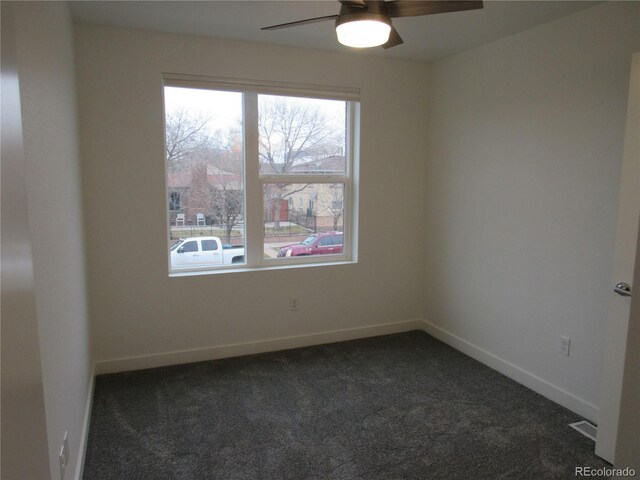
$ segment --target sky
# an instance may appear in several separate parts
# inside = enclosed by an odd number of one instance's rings
[[[239,125],[242,117],[242,94],[237,92],[225,92],[201,89],[170,87],[165,87],[165,104],[167,113],[183,108],[188,111],[210,118],[209,126],[212,133],[219,129],[225,129],[232,126]]]
[[[217,130],[240,125],[242,117],[242,94],[238,92],[227,92],[204,89],[173,87],[165,87],[165,98],[166,112],[170,113],[181,108],[210,118],[209,127],[212,134]],[[299,98],[289,97],[296,101],[314,103],[333,121],[342,123],[344,129],[344,101],[338,101]]]

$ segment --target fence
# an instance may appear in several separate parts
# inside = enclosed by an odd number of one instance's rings
[[[180,238],[193,237],[213,236],[220,237],[223,243],[227,243],[227,230],[222,226],[194,226],[190,225],[188,226],[170,227],[170,240],[176,240]],[[231,233],[230,243],[233,245],[242,245],[244,242],[244,225],[242,223],[235,225]]]
[[[299,241],[311,234],[324,232],[333,230],[333,226],[324,221],[320,221],[318,216],[304,210],[289,210],[288,215],[289,220],[277,222],[271,221],[264,221],[265,242],[273,242],[294,240]],[[234,225],[231,234],[231,238],[227,240],[227,231],[224,225],[213,225],[197,226],[191,225],[170,227],[170,240],[176,240],[180,238],[210,236],[220,237],[224,243],[229,243],[233,245],[244,245],[244,222],[241,221]],[[343,229],[340,224],[338,230]]]
[[[306,210],[289,210],[288,214],[290,222],[307,229],[311,233],[315,233],[317,230],[317,216],[312,213],[312,211]]]

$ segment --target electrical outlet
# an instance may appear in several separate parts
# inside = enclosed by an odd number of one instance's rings
[[[298,301],[297,297],[290,297],[290,299],[289,306],[291,311],[297,311],[298,309]]]
[[[560,336],[559,339],[559,352],[565,356],[569,356],[570,354],[570,349],[571,339],[568,337],[564,336]]]

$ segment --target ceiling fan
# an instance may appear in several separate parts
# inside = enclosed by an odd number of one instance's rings
[[[478,9],[483,8],[483,2],[474,0],[463,0],[459,1],[441,0],[422,1],[418,0],[396,0],[392,1],[370,0],[340,0],[341,6],[339,14],[312,18],[265,27],[261,30],[274,30],[331,20],[335,20],[336,30],[338,41],[344,45],[359,48],[365,48],[382,45],[385,49],[405,43],[392,25],[391,18],[430,15],[434,14]]]

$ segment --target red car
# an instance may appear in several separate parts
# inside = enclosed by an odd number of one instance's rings
[[[341,254],[343,251],[343,232],[329,232],[311,235],[301,242],[297,244],[288,245],[280,248],[277,255],[279,257],[306,256],[310,255],[331,254]]]

